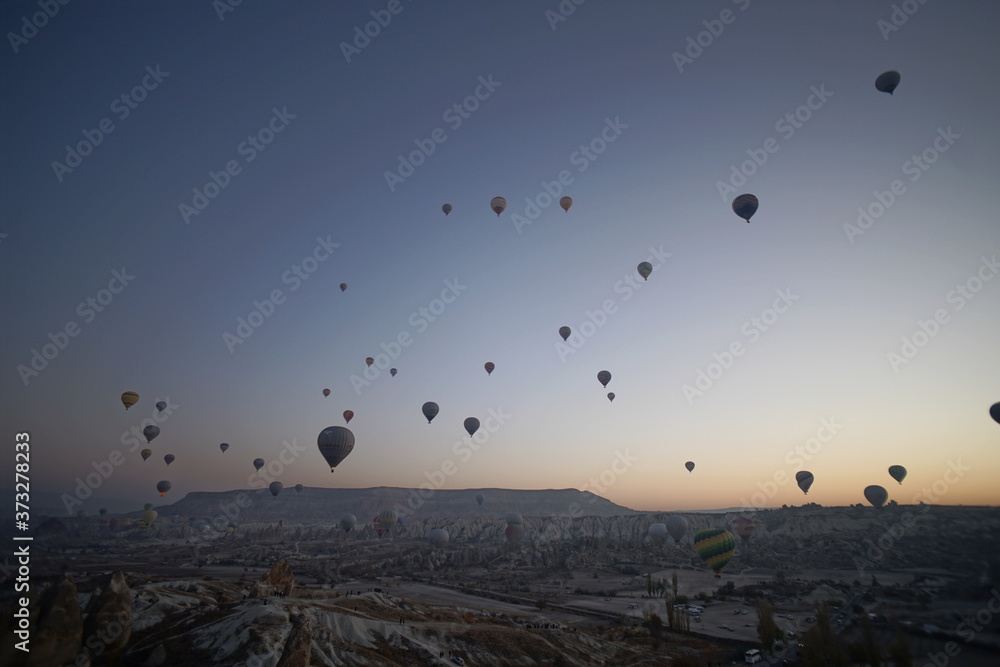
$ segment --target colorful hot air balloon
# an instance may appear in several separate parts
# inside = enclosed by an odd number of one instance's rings
[[[230,446],[229,444],[224,442],[219,445],[221,451],[224,453]]]
[[[156,487],[161,496],[165,495],[165,493],[169,491],[172,487],[171,482],[164,480],[159,482],[158,482]]]
[[[428,420],[428,424],[430,424],[435,416],[439,413],[439,407],[437,403],[433,402],[425,402],[422,407],[422,412],[424,416]]]
[[[523,521],[521,515],[517,512],[511,512],[506,514],[505,519],[508,525],[521,525]]]
[[[151,503],[147,503],[145,504],[144,505],[144,510],[149,510],[153,509],[154,505]]]
[[[303,484],[299,483],[294,486],[296,493],[299,494],[301,493],[304,487]]]
[[[480,421],[474,417],[470,417],[465,419],[463,424],[465,429],[468,433],[470,437],[476,433],[480,427]]]
[[[485,362],[484,367],[489,376],[491,374],[495,368],[495,364],[492,362]]]
[[[735,541],[733,535],[729,531],[718,528],[699,530],[694,537],[694,546],[696,551],[709,567],[719,576],[722,570],[731,558],[735,550]]]
[[[750,218],[754,215],[758,208],[759,203],[757,197],[751,194],[742,194],[735,198],[732,204],[732,208],[738,217],[745,219],[748,224],[750,222]]]
[[[155,406],[159,412],[163,412],[167,407],[167,403],[164,401],[160,401],[155,404]]]
[[[143,430],[143,434],[146,439],[148,444],[159,435],[160,431],[159,427],[155,425],[147,425]]]
[[[485,500],[485,496],[481,493],[477,493],[475,497],[476,502],[480,506],[483,504]]]
[[[695,463],[691,461],[687,461],[685,464],[685,468],[690,472],[692,472],[695,467]]]
[[[151,455],[152,454],[152,450],[147,448],[142,450],[141,453],[142,458],[144,461],[148,459]]]
[[[889,475],[900,484],[907,475],[907,471],[904,466],[897,465],[893,465],[888,468]]]
[[[345,422],[349,424],[355,413],[351,410],[346,410],[343,412],[343,416],[345,420]]]
[[[146,509],[143,513],[141,517],[141,521],[147,526],[151,525],[158,515],[156,511],[152,509]]]
[[[374,362],[374,358],[372,357],[368,357],[364,360],[368,368],[372,366]]]
[[[283,489],[283,484],[279,481],[274,481],[269,484],[269,490],[273,498],[276,498]]]
[[[567,326],[562,326],[559,330],[559,334],[565,342],[571,334],[571,329]]]
[[[733,532],[742,539],[744,543],[747,543],[755,532],[755,523],[753,519],[748,517],[735,517],[732,521]]]
[[[517,543],[521,540],[523,533],[523,528],[521,524],[509,524],[505,529],[504,534],[507,541],[511,543]]]
[[[612,391],[607,394],[607,398],[611,401],[613,402],[615,395]]]
[[[677,544],[684,537],[688,529],[688,523],[684,516],[672,514],[666,518],[666,529]]]
[[[1000,425],[1000,401],[990,407],[990,416]]]
[[[610,372],[606,370],[602,370],[597,374],[597,378],[602,385],[606,388],[607,384],[611,381],[612,376]]]
[[[884,487],[877,485],[870,485],[864,489],[864,496],[874,507],[878,508],[883,506],[888,498],[888,494]]]
[[[396,376],[397,372],[398,372],[396,368],[391,368],[390,371],[390,375],[394,377]]]
[[[492,210],[497,214],[498,218],[506,208],[507,204],[505,198],[497,196],[492,199],[490,203],[491,210]]]
[[[263,458],[257,458],[253,461],[253,465],[258,472],[265,464],[265,462]]]
[[[175,456],[171,454],[164,455],[164,459],[166,463],[166,465],[170,465],[175,459]]]
[[[652,541],[661,543],[666,540],[668,533],[666,525],[663,523],[652,523],[648,529],[648,536]]]
[[[121,394],[121,401],[127,411],[132,405],[137,403],[139,399],[139,395],[134,392],[128,391]]]
[[[449,541],[449,533],[444,528],[436,528],[429,531],[427,535],[428,540],[434,547],[441,548]]]
[[[573,203],[572,197],[567,196],[563,196],[559,201],[560,205],[564,211],[568,212]]]
[[[378,517],[381,530],[384,532],[390,532],[396,523],[398,518],[397,513],[391,509],[386,509],[381,512]]]
[[[649,262],[645,261],[640,263],[637,267],[638,273],[642,276],[644,280],[647,280],[653,269],[652,264]]]
[[[332,474],[335,469],[353,450],[355,443],[355,436],[348,428],[337,426],[331,426],[323,430],[319,435],[317,441],[320,452],[330,466]]]
[[[442,210],[446,216],[450,213],[453,209],[452,205],[446,203],[442,206]]]
[[[346,291],[347,287],[348,287],[347,283],[340,283],[339,287],[342,292]]]
[[[324,397],[328,397],[330,395],[331,391],[329,388],[324,388],[322,391]]]
[[[356,516],[353,514],[346,514],[341,517],[340,521],[340,525],[345,533],[350,531],[355,525],[357,520]]]
[[[887,93],[891,95],[898,85],[899,85],[901,77],[898,71],[891,70],[883,73],[876,78],[875,86],[878,91]]]
[[[795,474],[796,483],[806,496],[810,488],[814,481],[814,477],[812,473],[808,471],[800,471]]]

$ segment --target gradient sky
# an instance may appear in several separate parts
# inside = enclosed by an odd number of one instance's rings
[[[638,510],[861,503],[864,486],[881,483],[899,503],[1000,504],[1000,428],[987,413],[1000,396],[1000,247],[996,65],[1000,4],[928,2],[894,29],[892,2],[586,2],[559,23],[557,2],[245,2],[223,14],[205,1],[69,3],[34,33],[23,21],[40,11],[36,2],[3,2],[3,31],[33,35],[4,48],[2,256],[2,420],[11,459],[15,432],[32,434],[32,490],[66,494],[117,450],[124,459],[94,495],[157,503],[156,481],[172,480],[168,502],[189,493],[259,486],[251,460],[278,461],[285,441],[303,450],[275,467],[286,486],[419,486],[445,466],[444,487],[584,488]],[[357,447],[332,477],[316,447],[316,435],[352,408]],[[277,288],[286,300],[232,353],[222,338]],[[71,321],[80,328],[48,366],[24,382],[18,369]],[[125,434],[156,413],[156,400],[172,403],[146,463]],[[371,383],[356,390],[351,377],[402,333],[412,342]],[[185,220],[180,208],[231,160],[239,170],[203,210]],[[445,139],[404,181],[389,188],[385,175],[437,130]],[[560,351],[559,326],[580,327],[610,300],[613,312],[569,354]],[[389,4],[401,11],[348,61],[342,46]],[[492,409],[505,418],[475,453],[462,444],[467,416],[486,421]],[[904,365],[888,358],[941,309],[943,324]],[[698,397],[684,393],[735,342],[744,352]],[[340,246],[297,286],[289,273],[315,251],[320,237]],[[99,313],[84,309],[122,268],[135,278]],[[896,199],[860,234],[844,229],[893,185]],[[272,122],[275,110],[292,115],[253,160],[244,142]],[[53,168],[87,133],[102,140],[71,172]],[[729,202],[742,191],[757,194],[761,207],[749,225],[733,215]],[[752,155],[768,157],[743,183],[720,194],[719,184]],[[538,196],[564,172],[570,212]],[[481,79],[496,83],[463,119],[448,111],[476,92]],[[874,78],[890,68],[903,74],[894,96],[875,91]],[[781,291],[792,301],[763,331],[752,319],[765,317]],[[807,498],[788,480],[803,467],[817,478]],[[145,80],[150,89],[132,110],[119,99]],[[516,225],[531,200],[545,206],[532,224]],[[437,309],[447,280],[462,286],[452,302]],[[431,426],[420,413],[425,400],[442,406]],[[902,487],[885,472],[894,463],[909,468]],[[126,413],[118,395],[131,389],[142,399]],[[655,270],[645,283],[635,269],[652,255]],[[488,206],[498,194],[510,203],[499,219]],[[911,160],[925,152],[933,162],[920,171]],[[595,377],[604,368],[614,375],[606,390]],[[971,278],[972,299],[955,296]],[[697,55],[678,68],[677,52]],[[598,139],[591,159],[578,152]],[[421,307],[440,314],[422,323]]]

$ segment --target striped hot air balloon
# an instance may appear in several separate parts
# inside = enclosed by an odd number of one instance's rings
[[[698,531],[694,537],[694,546],[697,553],[714,572],[718,576],[734,554],[735,548],[735,540],[733,534],[724,529],[714,528]]]
[[[139,395],[134,392],[128,391],[121,394],[121,401],[127,411],[132,405],[137,403],[139,399]]]

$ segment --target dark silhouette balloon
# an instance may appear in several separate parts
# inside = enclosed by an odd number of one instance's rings
[[[390,371],[390,375],[394,377],[396,376],[397,372],[398,372],[396,368],[391,368]]]
[[[470,417],[464,420],[464,428],[468,433],[470,437],[476,433],[480,427],[480,422],[476,417]]]
[[[612,376],[610,372],[606,370],[601,370],[597,375],[599,382],[606,388],[607,384],[612,380]]]
[[[276,498],[283,488],[283,484],[279,481],[274,481],[270,483],[268,488],[273,498]]]
[[[507,203],[505,198],[497,196],[492,199],[490,203],[490,207],[496,214],[499,217],[507,207]]]
[[[990,410],[990,414],[993,419],[1000,425],[1000,402],[999,402],[991,406]]]
[[[350,424],[349,423],[354,416],[354,412],[351,410],[345,410],[343,414],[346,423]]]
[[[612,401],[612,403],[615,398],[615,393],[611,392],[610,392],[606,395],[610,402],[611,401]]]
[[[748,224],[750,222],[750,218],[754,215],[758,208],[759,203],[757,197],[751,194],[742,194],[735,198],[732,204],[732,208],[738,217],[745,219]]]
[[[637,268],[638,273],[642,276],[644,280],[647,280],[653,269],[653,268],[650,262],[646,262],[644,261],[639,264]]]
[[[692,472],[695,467],[695,466],[694,462],[690,461],[689,461],[685,463],[685,465],[686,469],[690,472]]]
[[[260,458],[256,458],[253,462],[253,467],[254,465],[255,469],[259,471],[265,464],[265,463],[264,459]]]
[[[422,412],[425,417],[428,420],[428,424],[430,424],[435,416],[439,413],[439,407],[437,403],[433,402],[425,402],[422,407]]]
[[[156,487],[160,494],[162,496],[172,488],[171,482],[165,480],[158,482],[157,487]]]
[[[571,329],[567,326],[562,326],[559,330],[559,334],[565,342],[571,334]]]
[[[901,77],[898,71],[891,70],[883,73],[877,77],[875,84],[876,89],[891,95],[898,85],[899,85]]]
[[[353,450],[355,443],[354,434],[347,428],[339,426],[332,426],[322,430],[317,439],[318,448],[330,467],[332,473],[335,469]]]
[[[888,471],[890,476],[900,484],[907,475],[907,471],[905,467],[898,465],[894,465],[889,467]]]
[[[888,498],[888,494],[884,487],[877,485],[870,485],[864,489],[864,497],[875,507],[882,507]]]
[[[442,210],[446,216],[450,213],[453,209],[452,205],[446,203],[442,206]]]
[[[224,452],[231,446],[227,443],[221,443],[219,447],[222,452]]]
[[[477,493],[475,497],[477,504],[481,506],[485,500],[485,496],[481,493]]]
[[[159,435],[160,431],[159,427],[155,425],[147,425],[143,430],[143,434],[147,440],[147,443],[149,443]]]
[[[341,283],[339,286],[341,291],[343,292],[346,291],[347,287],[348,287],[347,283]]]
[[[812,473],[808,471],[800,471],[796,473],[795,477],[797,484],[806,496],[809,489],[814,481],[814,477]]]
[[[495,368],[495,364],[492,362],[487,362],[483,365],[485,369],[489,376],[492,373]]]
[[[329,388],[325,388],[322,392],[325,397],[327,397],[330,395],[331,391]]]
[[[559,202],[564,211],[568,212],[573,203],[572,197],[567,196],[563,196]]]

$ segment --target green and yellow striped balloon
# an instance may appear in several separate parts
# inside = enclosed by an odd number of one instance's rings
[[[718,575],[730,560],[735,551],[735,541],[732,533],[723,529],[716,528],[700,530],[694,537],[694,547],[698,554],[713,571]]]

